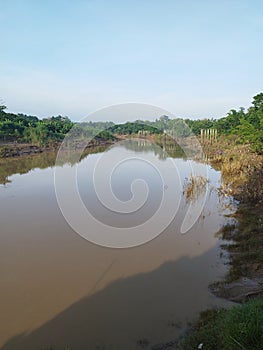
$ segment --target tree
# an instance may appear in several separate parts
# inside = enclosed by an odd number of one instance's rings
[[[4,111],[7,107],[4,105],[0,105],[0,112]]]
[[[253,104],[255,109],[258,110],[258,109],[263,110],[263,92],[260,93],[253,97],[253,99],[252,104]]]

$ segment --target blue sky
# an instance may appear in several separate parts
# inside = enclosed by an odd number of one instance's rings
[[[9,111],[28,113],[41,117],[61,114],[77,120],[98,109],[114,104],[131,102],[151,104],[161,107],[180,117],[219,117],[225,115],[231,108],[248,107],[254,95],[263,90],[263,48],[262,44],[263,28],[263,0],[223,0],[219,1],[207,0],[139,0],[128,1],[107,0],[0,0],[0,36],[1,40],[0,63],[0,97],[8,107]]]

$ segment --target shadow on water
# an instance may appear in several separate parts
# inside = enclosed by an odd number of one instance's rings
[[[144,348],[149,349],[158,348],[157,344],[163,344],[175,339],[183,332],[189,321],[193,320],[200,311],[208,307],[227,306],[228,302],[214,297],[208,290],[208,284],[218,277],[217,272],[209,264],[213,256],[219,253],[218,248],[213,248],[200,256],[192,258],[184,257],[175,262],[167,261],[158,268],[150,272],[138,274],[131,277],[119,279],[97,292],[90,291],[87,296],[70,306],[51,320],[29,333],[20,334],[10,339],[2,346],[1,350],[34,350],[52,347],[57,350],[61,350],[67,347],[71,350],[96,350],[100,349],[131,350]]]

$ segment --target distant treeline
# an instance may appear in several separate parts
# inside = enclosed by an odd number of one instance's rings
[[[144,121],[140,120],[116,125],[112,122],[96,122],[74,123],[67,117],[58,116],[49,118],[39,119],[35,116],[31,116],[20,114],[8,113],[5,106],[0,105],[0,141],[5,142],[13,141],[31,143],[41,146],[45,146],[62,140],[69,130],[72,130],[73,135],[79,138],[86,137],[90,137],[109,139],[114,139],[113,134],[131,135],[134,134],[140,135],[159,134],[166,132],[176,137],[187,137],[192,133],[196,135],[200,135],[201,129],[216,129],[219,135],[238,135],[238,142],[243,143],[250,143],[252,150],[263,154],[263,93],[260,93],[253,98],[252,105],[247,111],[243,107],[238,110],[232,109],[225,117],[218,119],[201,119],[195,120],[178,118],[172,119],[164,115],[154,121]]]

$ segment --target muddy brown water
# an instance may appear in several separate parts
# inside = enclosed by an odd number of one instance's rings
[[[68,346],[70,350],[99,349],[121,350],[153,349],[177,338],[184,330],[188,323],[194,320],[199,312],[209,307],[228,306],[227,302],[212,295],[209,290],[209,284],[222,278],[227,271],[226,260],[220,249],[220,241],[215,234],[226,221],[228,200],[220,198],[216,189],[220,184],[220,173],[202,163],[197,166],[208,171],[210,190],[201,214],[192,228],[185,234],[180,234],[180,226],[188,200],[183,196],[176,217],[161,235],[147,243],[133,248],[115,249],[98,246],[80,237],[67,223],[58,206],[54,188],[55,155],[42,154],[32,158],[1,162],[1,178],[5,180],[0,189],[0,350],[35,350],[51,346],[59,350]],[[169,158],[152,146],[135,141],[114,146],[107,150],[107,158],[116,157],[117,153],[133,157],[134,166],[116,170],[112,184],[115,194],[124,201],[130,198],[130,181],[141,176],[149,183],[149,199],[141,214],[124,217],[113,216],[98,204],[90,179],[92,171],[101,153],[89,154],[77,165],[64,164],[62,170],[66,173],[78,166],[79,189],[84,201],[93,213],[108,224],[119,226],[135,225],[145,217],[153,215],[157,208],[163,188],[157,176],[152,176],[147,166],[136,165],[136,159],[156,157],[162,170],[169,166]],[[178,157],[174,159],[182,180],[177,186],[178,193],[183,194],[184,178],[190,177],[191,169],[187,160]],[[199,193],[195,201],[201,200],[203,194]]]

